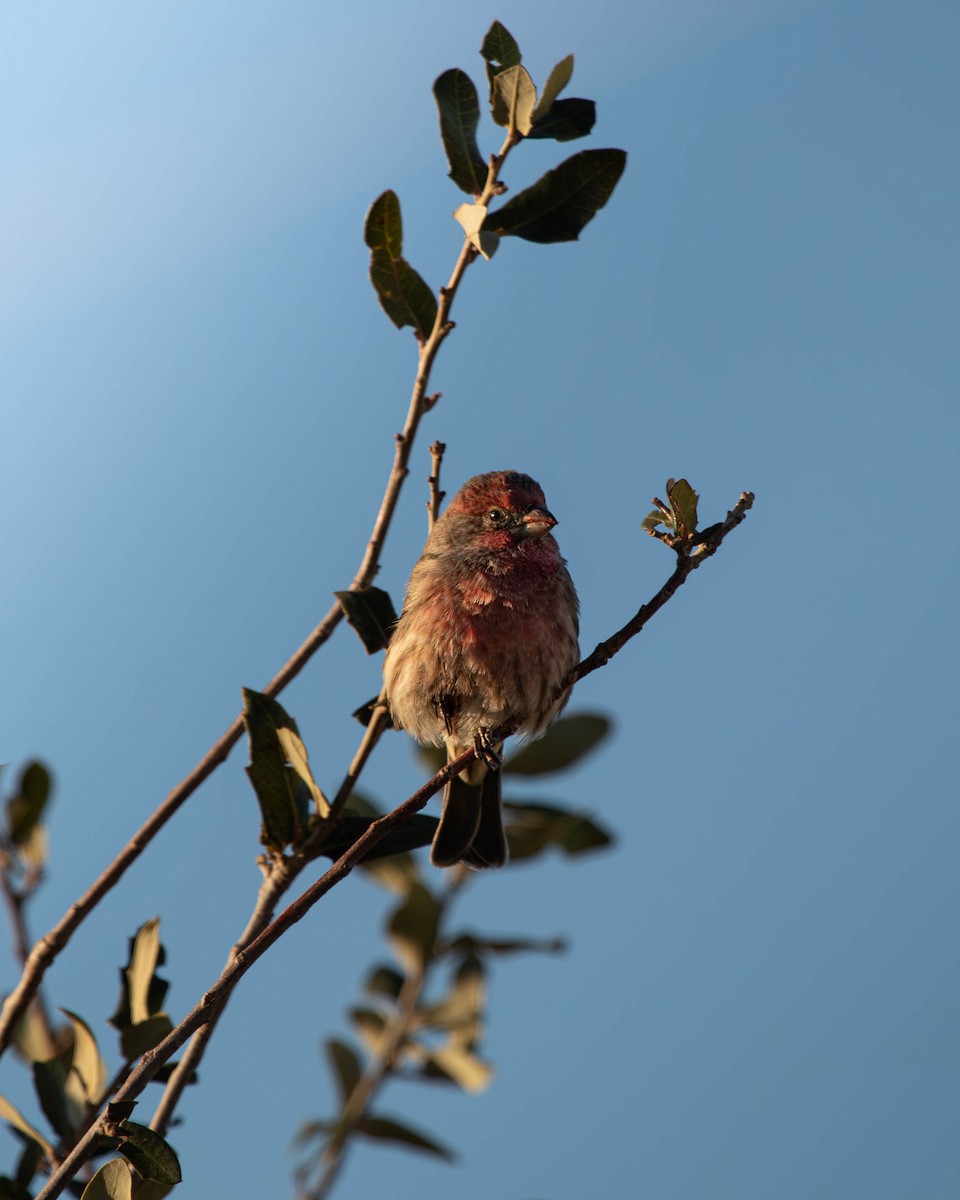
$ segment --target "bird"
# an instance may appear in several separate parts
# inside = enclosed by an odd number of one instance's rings
[[[462,862],[475,869],[502,867],[509,858],[501,811],[499,762],[503,743],[492,741],[492,732],[504,726],[528,740],[542,735],[564,707],[570,691],[560,692],[562,682],[579,661],[579,604],[576,590],[552,532],[558,522],[547,507],[542,487],[530,476],[512,469],[478,474],[464,484],[435,523],[411,575],[401,613],[390,638],[383,668],[384,690],[393,724],[409,733],[422,745],[446,747],[448,763],[473,746],[479,756],[445,786],[440,820],[432,843],[431,862],[442,868]]]

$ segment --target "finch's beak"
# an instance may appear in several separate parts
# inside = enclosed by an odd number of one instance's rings
[[[540,538],[546,536],[557,523],[556,519],[545,507],[532,507],[524,514],[519,532],[525,537]]]

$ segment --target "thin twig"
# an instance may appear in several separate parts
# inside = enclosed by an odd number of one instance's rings
[[[439,516],[440,507],[446,493],[440,489],[440,473],[442,461],[446,448],[446,444],[437,440],[430,446],[429,450],[431,457],[431,473],[428,478],[429,492],[429,499],[427,504],[428,514],[428,535],[432,530]]]

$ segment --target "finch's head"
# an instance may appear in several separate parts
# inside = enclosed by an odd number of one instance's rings
[[[549,534],[557,522],[546,506],[543,492],[539,484],[528,475],[514,471],[496,471],[474,477],[466,482],[450,503],[447,512],[448,521],[491,548],[504,547],[529,539],[540,539]]]

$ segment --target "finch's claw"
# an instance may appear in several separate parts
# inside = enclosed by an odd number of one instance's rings
[[[498,770],[502,763],[502,757],[496,744],[492,741],[490,730],[482,727],[475,736],[475,746],[478,758],[492,771]]]

